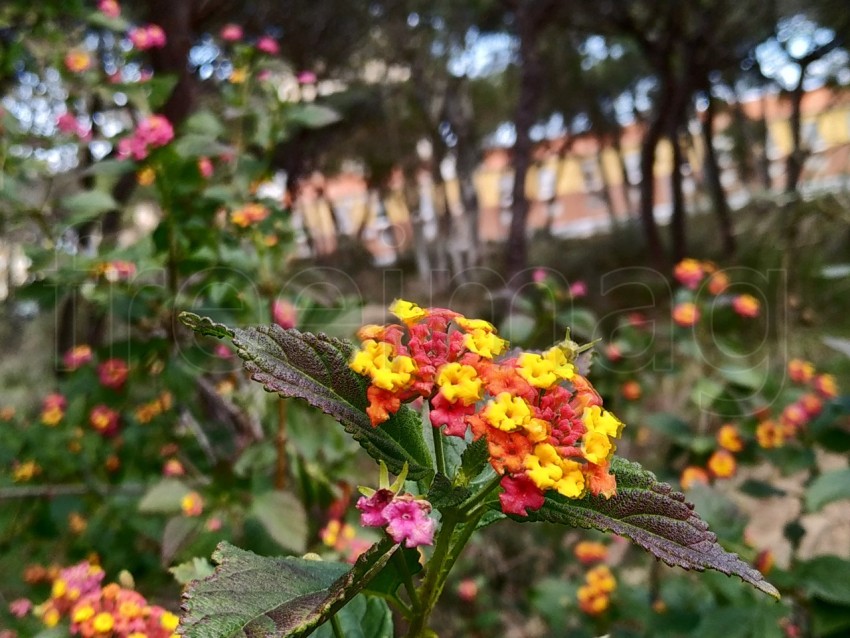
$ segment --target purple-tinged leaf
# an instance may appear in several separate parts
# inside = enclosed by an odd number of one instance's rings
[[[192,638],[298,638],[308,635],[337,612],[382,570],[400,546],[387,537],[361,556],[353,566],[344,563],[288,557],[284,558],[263,557],[222,542],[213,554],[213,561],[218,564],[212,576],[191,583],[183,595],[183,616],[178,630],[178,634]]]
[[[572,527],[591,528],[606,532],[610,531],[628,538],[669,565],[701,571],[707,568],[716,570],[727,575],[735,575],[762,591],[778,598],[778,592],[760,573],[733,553],[729,553],[720,546],[715,535],[698,515],[682,493],[676,492],[666,483],[659,483],[654,475],[637,464],[616,457],[612,462],[612,470],[617,478],[617,494],[611,498],[588,496],[581,499],[568,499],[550,491],[542,508],[529,514],[528,518],[512,517],[520,521],[544,521],[558,523]]]
[[[244,329],[234,329],[188,313],[181,313],[180,320],[198,333],[221,338],[230,337],[252,378],[263,384],[266,390],[288,397],[300,398],[337,420],[374,459],[384,461],[392,472],[398,474],[407,462],[410,477],[413,481],[432,475],[430,456],[422,434],[421,417],[405,406],[380,427],[373,427],[367,414],[366,379],[350,369],[348,364],[353,347],[350,343],[321,334],[303,333],[295,329],[285,330],[274,324]]]

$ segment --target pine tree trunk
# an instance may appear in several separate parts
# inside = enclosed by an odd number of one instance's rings
[[[684,199],[682,170],[683,156],[681,144],[677,130],[674,130],[668,137],[672,147],[673,163],[670,179],[671,180],[672,212],[670,227],[671,233],[671,251],[674,262],[678,262],[687,256],[686,215],[686,208]]]
[[[524,282],[528,264],[526,230],[529,207],[525,189],[526,176],[531,163],[533,148],[530,131],[537,115],[538,103],[543,90],[544,76],[537,45],[537,36],[549,2],[525,0],[518,4],[515,14],[519,42],[520,90],[514,121],[516,139],[513,150],[514,183],[512,193],[512,214],[506,250],[505,266],[507,279],[514,288],[520,287]]]
[[[708,97],[708,104],[705,114],[705,118],[702,124],[702,131],[704,151],[704,172],[706,183],[713,208],[716,215],[722,240],[724,253],[729,256],[735,253],[736,245],[728,202],[720,178],[720,169],[713,144],[714,134],[715,103],[709,92]]]

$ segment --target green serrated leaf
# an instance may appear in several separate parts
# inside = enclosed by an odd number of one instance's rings
[[[802,561],[797,566],[796,574],[799,583],[809,595],[833,604],[850,605],[850,580],[846,577],[850,572],[850,560],[834,556],[820,556],[807,561]]]
[[[297,558],[267,558],[239,549],[225,542],[220,543],[212,558],[218,565],[213,576],[190,585],[183,595],[184,614],[178,631],[191,638],[247,638],[259,636],[296,638],[308,635],[350,601],[387,563],[400,546],[385,538],[360,557],[354,565],[324,561],[314,561]]]
[[[100,161],[95,163],[82,172],[83,175],[102,175],[112,177],[116,177],[135,170],[135,163],[129,160],[118,160],[110,159]]]
[[[295,329],[285,330],[276,325],[242,329],[232,329],[189,312],[182,312],[179,318],[184,324],[202,334],[218,337],[231,336],[238,353],[254,380],[262,383],[267,391],[302,399],[336,419],[374,459],[384,461],[393,473],[400,474],[406,462],[409,467],[409,479],[416,480],[431,477],[430,455],[422,433],[421,416],[405,406],[379,427],[373,427],[365,411],[368,404],[365,379],[351,370],[348,365],[353,347],[350,343],[321,334],[303,333]]]
[[[187,159],[207,156],[212,157],[218,156],[230,150],[228,147],[209,136],[190,133],[178,138],[174,143],[174,148],[177,154],[182,158]]]
[[[295,553],[303,553],[306,549],[308,533],[307,515],[301,502],[291,493],[278,491],[269,491],[256,496],[251,507],[250,514],[260,522],[273,540],[285,549]]]
[[[90,13],[87,17],[88,22],[93,26],[102,28],[117,32],[123,32],[128,30],[131,26],[127,20],[121,17],[110,17],[99,11],[95,11]]]
[[[174,576],[175,580],[182,585],[188,584],[189,582],[209,577],[214,573],[215,567],[205,558],[199,557],[195,557],[190,560],[174,566],[168,570]]]
[[[179,318],[186,325],[200,333],[219,337],[230,335],[253,380],[261,382],[267,391],[302,399],[336,419],[374,459],[384,461],[393,473],[399,474],[407,462],[411,481],[431,477],[430,456],[423,436],[420,415],[405,406],[379,427],[373,427],[367,414],[366,380],[349,368],[348,363],[353,347],[350,343],[321,334],[303,333],[295,329],[285,330],[276,325],[242,329],[232,329],[190,313],[182,313]]]
[[[346,638],[393,638],[393,626],[392,613],[386,601],[380,598],[370,597],[360,594],[353,599],[336,614],[342,634]],[[326,623],[318,628],[314,635],[318,638],[337,638],[332,627]]]
[[[850,607],[841,605],[835,605],[818,600],[812,600],[809,606],[813,622],[814,635],[819,636],[846,636],[850,627]],[[843,630],[843,634],[838,632]]]
[[[383,597],[394,596],[406,577],[400,572],[400,559],[403,560],[407,572],[410,576],[414,576],[422,570],[419,551],[414,548],[405,548],[401,546],[392,560],[373,579],[364,589],[364,593],[372,593]]]
[[[189,487],[177,479],[171,478],[165,478],[151,487],[143,496],[139,503],[138,508],[140,512],[149,513],[172,513],[181,511],[181,499],[191,491]]]
[[[220,137],[224,132],[224,128],[218,117],[209,110],[201,110],[192,114],[186,121],[183,126],[185,132],[214,139]]]
[[[750,636],[753,622],[752,611],[746,608],[731,607],[712,610],[710,614],[703,616],[702,620],[695,630],[694,635],[704,638],[746,638]]]
[[[845,468],[826,472],[814,479],[807,487],[805,497],[807,511],[814,512],[819,510],[828,503],[838,500],[850,498],[850,469]]]
[[[118,204],[110,194],[105,192],[92,190],[82,192],[66,197],[61,200],[61,206],[70,213],[70,218],[66,221],[70,224],[78,224],[95,218],[99,215],[106,212],[117,208]]]
[[[200,317],[199,315],[185,311],[179,314],[178,319],[185,325],[194,331],[204,335],[218,338],[233,337],[234,331],[225,325],[214,322],[209,317]]]
[[[777,496],[784,496],[786,492],[767,482],[761,481],[754,479],[747,479],[739,488],[742,493],[758,498],[765,498]]]
[[[455,480],[456,485],[461,486],[466,486],[482,472],[487,467],[489,460],[489,450],[486,438],[482,437],[468,444],[461,455],[461,464]]]
[[[455,487],[450,479],[441,473],[437,473],[433,480],[427,495],[427,498],[434,508],[441,509],[455,507],[467,499],[471,495],[471,491],[467,486]]]
[[[726,552],[716,541],[716,537],[693,510],[693,506],[686,502],[683,494],[676,492],[667,484],[658,482],[654,475],[637,464],[615,457],[610,468],[617,478],[617,494],[609,499],[589,495],[581,499],[567,499],[549,490],[543,508],[529,513],[528,517],[511,516],[518,521],[545,521],[577,527],[609,531],[625,536],[669,565],[701,571],[708,568],[730,575],[734,574],[763,592],[778,597],[778,592],[761,574],[734,554]]]
[[[338,112],[331,108],[320,104],[302,104],[293,107],[289,113],[291,121],[307,128],[321,128],[340,121],[341,117]]]
[[[175,516],[168,520],[164,529],[162,538],[160,555],[163,566],[171,563],[178,553],[189,545],[195,537],[201,526],[201,522],[196,518],[192,518],[180,515],[181,516]]]

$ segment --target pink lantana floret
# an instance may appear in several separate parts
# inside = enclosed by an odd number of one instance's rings
[[[100,0],[98,3],[98,10],[109,18],[118,18],[122,12],[119,3],[115,0]]]
[[[428,516],[432,507],[427,501],[415,498],[408,494],[398,496],[388,489],[380,489],[370,496],[359,498],[356,506],[361,512],[361,524],[370,527],[386,527],[386,531],[395,542],[404,543],[407,548],[433,544],[436,522]]]
[[[434,520],[428,516],[432,506],[426,501],[416,500],[409,496],[397,498],[385,508],[383,514],[388,521],[387,532],[398,544],[404,542],[406,547],[411,548],[423,545],[432,545],[436,524]]]
[[[359,499],[356,504],[357,509],[361,511],[361,524],[368,527],[381,527],[387,524],[387,520],[383,513],[385,508],[391,503],[395,495],[391,490],[385,489],[380,489],[368,498],[364,496]]]
[[[279,52],[279,46],[275,39],[269,36],[263,36],[256,42],[256,48],[260,51],[269,55],[277,55]]]
[[[161,27],[155,24],[150,24],[145,26],[134,28],[129,33],[129,37],[134,47],[139,50],[143,51],[155,48],[161,48],[165,46],[166,42],[166,38],[165,33]]]
[[[75,134],[79,131],[80,126],[76,117],[69,113],[63,113],[57,120],[57,127],[62,134]]]
[[[221,39],[226,42],[235,42],[240,41],[243,37],[243,30],[241,26],[237,24],[231,23],[222,27],[220,34]]]
[[[136,129],[131,136],[121,140],[118,145],[118,154],[121,159],[131,157],[137,161],[142,161],[147,157],[151,149],[166,146],[174,137],[174,131],[172,125],[166,117],[159,115],[151,115],[140,122]]]

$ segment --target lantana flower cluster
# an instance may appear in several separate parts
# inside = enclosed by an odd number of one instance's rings
[[[710,295],[717,297],[726,292],[730,285],[729,277],[712,262],[686,258],[675,265],[673,273],[676,280],[688,290],[695,291],[702,286]],[[702,314],[699,305],[693,300],[682,300],[674,306],[672,314],[673,321],[678,325],[684,327],[692,327],[698,323]],[[735,313],[742,317],[752,319],[758,317],[761,311],[761,303],[756,297],[750,294],[729,295],[728,303]]]
[[[54,627],[64,619],[70,620],[70,635],[85,638],[175,638],[179,619],[175,614],[157,605],[152,605],[139,593],[115,583],[101,585],[105,574],[99,566],[84,562],[61,570],[58,576],[53,582],[49,599],[34,609],[47,627]]]
[[[131,135],[121,140],[118,145],[118,154],[121,159],[131,157],[137,161],[142,161],[147,157],[152,149],[167,145],[174,137],[174,130],[168,119],[161,115],[152,115],[142,120]]]
[[[590,569],[585,575],[585,582],[577,589],[577,598],[581,609],[584,613],[594,616],[602,614],[610,607],[611,597],[617,586],[615,577],[607,565],[601,564]]]
[[[731,423],[723,424],[716,432],[717,448],[708,459],[705,467],[687,466],[679,477],[682,488],[686,490],[698,483],[707,484],[713,478],[729,478],[737,472],[736,454],[741,453],[753,438],[760,449],[770,449],[782,447],[799,436],[813,419],[821,414],[825,401],[833,399],[839,394],[834,376],[827,374],[816,374],[813,363],[794,358],[788,364],[788,375],[792,382],[807,389],[795,400],[775,412],[768,408],[757,410],[754,437],[747,437],[738,425]]]
[[[366,326],[357,333],[362,342],[351,358],[350,368],[370,379],[367,412],[374,427],[379,426],[399,410],[401,404],[421,398],[426,401],[431,425],[447,436],[487,440],[491,466],[502,476],[500,500],[503,512],[526,517],[527,510],[542,507],[545,491],[553,490],[568,498],[579,498],[588,493],[609,497],[616,492],[616,479],[609,471],[615,440],[621,433],[624,424],[603,408],[599,394],[573,364],[579,347],[568,340],[541,353],[531,352],[508,353],[509,342],[499,337],[492,323],[440,308],[422,308],[408,301],[398,300],[389,309],[404,325]]]

